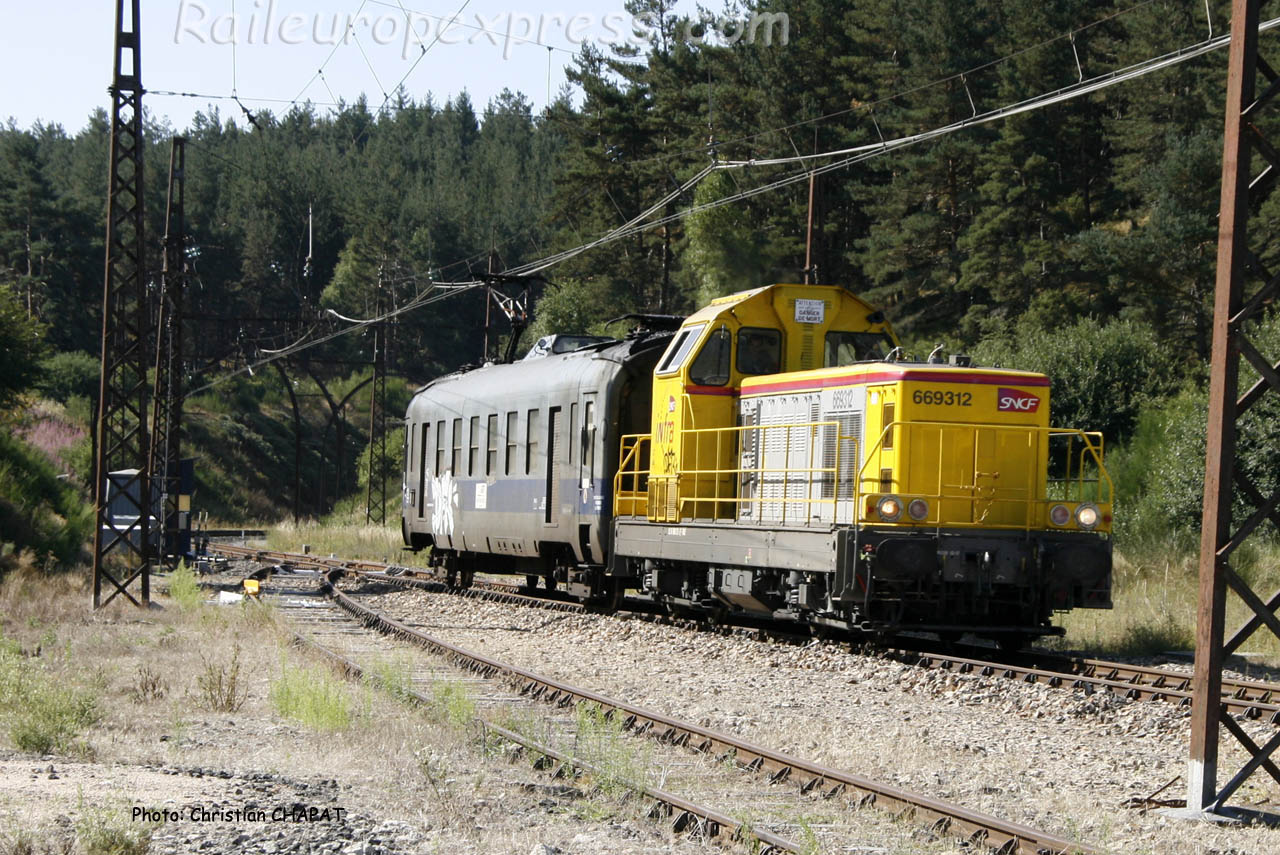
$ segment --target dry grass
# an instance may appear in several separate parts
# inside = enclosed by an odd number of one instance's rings
[[[1146,656],[1172,651],[1190,652],[1194,646],[1198,591],[1198,555],[1186,545],[1164,544],[1142,544],[1118,549],[1115,557],[1113,610],[1078,610],[1058,617],[1068,634],[1059,644],[1074,649],[1083,649],[1103,654]],[[1232,565],[1264,601],[1280,587],[1280,546],[1259,543],[1242,546]],[[1280,640],[1263,628],[1240,648],[1251,663],[1261,667],[1280,667]],[[1228,593],[1227,634],[1234,632],[1252,613],[1235,593]]]
[[[402,540],[398,525],[378,526],[366,525],[362,515],[347,521],[328,521],[324,523],[307,522],[296,524],[289,522],[278,524],[267,531],[268,548],[279,551],[301,552],[304,544],[309,545],[313,554],[324,555],[333,554],[341,557],[394,563],[401,559]]]

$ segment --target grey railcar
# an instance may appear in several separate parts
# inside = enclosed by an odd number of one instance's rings
[[[652,369],[671,335],[638,334],[626,340],[601,342],[569,352],[507,364],[493,364],[443,377],[419,389],[407,409],[401,533],[410,549],[432,548],[431,563],[466,584],[474,571],[516,573],[569,583],[572,593],[599,596],[612,531],[612,478],[618,463],[618,436],[646,430],[651,407]]]

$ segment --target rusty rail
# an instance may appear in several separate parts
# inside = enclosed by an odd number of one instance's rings
[[[321,586],[325,593],[363,625],[411,642],[447,658],[460,667],[486,677],[504,679],[518,686],[522,694],[554,704],[591,703],[621,720],[625,728],[695,752],[730,759],[747,771],[768,775],[770,782],[799,781],[801,792],[850,798],[860,807],[873,805],[930,827],[933,832],[962,838],[972,844],[984,845],[1006,855],[1044,855],[1048,853],[1096,853],[1094,848],[959,806],[805,760],[721,733],[555,680],[440,640],[359,604],[332,584],[341,571],[335,569]]]
[[[922,639],[910,639],[910,647],[902,646],[881,651],[886,655],[919,667],[936,668],[1093,692],[1100,691],[1113,692],[1129,698],[1189,705],[1191,700],[1190,673],[1118,662],[1041,653],[1002,654],[989,648],[957,647],[951,649]],[[387,575],[386,571],[396,566],[382,563],[310,556],[218,544],[209,548],[237,557],[278,561],[324,569],[351,569],[377,581],[501,602],[567,611],[585,611],[579,603],[517,594],[516,587],[487,581],[469,589],[457,589],[420,577]],[[1258,681],[1223,678],[1223,707],[1229,712],[1252,720],[1263,719],[1280,726],[1280,685]],[[977,658],[997,654],[1001,660]]]

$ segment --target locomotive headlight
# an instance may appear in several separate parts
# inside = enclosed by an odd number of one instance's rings
[[[1081,528],[1088,529],[1093,529],[1098,524],[1100,516],[1098,508],[1092,504],[1082,504],[1076,510],[1075,515],[1077,523]]]
[[[929,511],[928,503],[924,499],[916,498],[909,502],[907,509],[908,514],[914,521],[923,521],[928,517]]]
[[[1071,513],[1068,507],[1062,504],[1057,504],[1050,509],[1049,516],[1051,523],[1056,526],[1066,526],[1069,522],[1071,517]]]
[[[901,516],[902,510],[902,504],[900,499],[895,496],[885,496],[877,503],[877,511],[882,520],[889,522],[894,522]]]

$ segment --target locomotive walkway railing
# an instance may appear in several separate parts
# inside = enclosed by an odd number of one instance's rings
[[[670,455],[656,472],[650,461],[651,435],[622,436],[619,468],[614,481],[615,510],[619,517],[641,517],[660,522],[714,520],[801,527],[902,522],[924,527],[1022,529],[1077,528],[1073,507],[1065,524],[1051,521],[1050,514],[1059,504],[1098,504],[1098,530],[1108,530],[1114,487],[1104,465],[1102,435],[1073,429],[949,422],[893,422],[864,452],[842,421],[832,420],[772,425],[754,425],[682,431],[678,456]],[[925,503],[923,514],[887,520],[880,513],[880,501],[889,495],[900,500],[900,510],[919,498]]]

